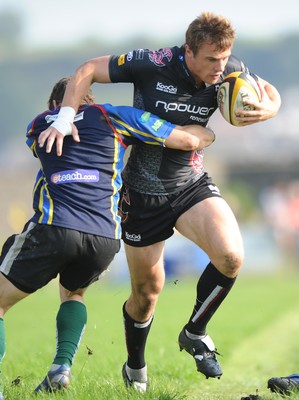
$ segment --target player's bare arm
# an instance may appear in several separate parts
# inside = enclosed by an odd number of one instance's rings
[[[257,82],[261,93],[261,98],[260,102],[251,102],[247,100],[244,103],[253,105],[255,109],[250,111],[240,110],[236,110],[236,114],[238,114],[238,117],[236,117],[236,120],[240,121],[242,126],[248,125],[267,120],[274,117],[278,112],[281,105],[281,100],[280,95],[276,88],[268,82],[260,78]]]
[[[90,87],[95,82],[104,83],[108,83],[110,82],[108,65],[110,56],[109,55],[89,60],[78,67],[67,86],[63,100],[61,110],[56,121],[47,129],[40,134],[38,143],[41,148],[46,144],[46,151],[50,152],[56,139],[56,147],[57,155],[61,155],[62,151],[64,136],[68,135],[72,135],[75,141],[79,142],[80,140],[76,127],[72,123],[75,115],[83,99]]]
[[[189,125],[187,126],[177,126],[172,132],[165,142],[165,146],[170,148],[183,150],[186,151],[201,150],[206,147],[212,144],[215,140],[215,135],[214,131],[210,128],[206,128],[199,125]]]
[[[90,87],[94,82],[101,83],[110,83],[111,81],[109,75],[109,67],[108,67],[110,56],[108,55],[89,60],[84,63],[78,67],[67,86],[65,94],[62,103],[62,107],[71,107],[77,111],[84,97],[88,91]]]

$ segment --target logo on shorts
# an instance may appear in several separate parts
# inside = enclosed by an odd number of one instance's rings
[[[220,196],[220,191],[218,187],[214,185],[210,185],[208,186],[212,193]]]
[[[130,234],[127,232],[125,232],[125,236],[127,240],[134,242],[140,242],[141,240],[141,234]]]

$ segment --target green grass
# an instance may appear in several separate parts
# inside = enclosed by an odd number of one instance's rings
[[[221,379],[206,379],[200,374],[196,372],[195,363],[187,352],[178,352],[177,335],[188,318],[194,304],[196,279],[176,281],[169,279],[160,298],[148,343],[146,356],[151,384],[151,391],[144,396],[128,392],[124,387],[121,376],[121,368],[126,358],[126,353],[123,332],[122,305],[129,293],[129,284],[111,285],[107,278],[94,285],[86,294],[86,304],[88,308],[88,324],[72,370],[72,385],[67,391],[50,396],[50,398],[77,400],[100,399],[115,400],[120,399],[191,400],[239,400],[244,396],[258,393],[263,400],[282,399],[277,395],[271,394],[266,387],[267,380],[273,376],[280,376],[299,371],[299,305],[298,276],[287,271],[288,275],[264,276],[240,276],[233,290],[213,318],[208,330],[222,356],[220,360],[224,373]],[[54,355],[55,347],[55,317],[59,305],[57,283],[53,282],[47,287],[16,305],[5,317],[7,342],[7,353],[3,362],[3,373],[4,391],[7,399],[33,399],[32,391],[45,375]],[[22,377],[18,385],[11,384],[18,376]],[[49,398],[49,395],[38,395],[37,398]],[[87,353],[90,348],[93,354]],[[291,399],[299,399],[293,395]]]

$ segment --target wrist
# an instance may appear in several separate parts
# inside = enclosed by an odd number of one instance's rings
[[[57,116],[57,119],[53,122],[52,126],[65,136],[67,135],[71,135],[72,131],[72,123],[74,119],[76,113],[74,109],[72,107],[64,106],[66,107],[61,107],[61,108]]]
[[[57,117],[57,119],[53,122],[51,126],[55,128],[60,133],[65,136],[70,135],[71,135],[72,131],[72,128],[71,123],[59,117]]]
[[[69,106],[62,106],[60,109],[59,114],[58,112],[58,117],[63,119],[71,123],[74,121],[74,116],[75,118],[76,113],[75,109]]]

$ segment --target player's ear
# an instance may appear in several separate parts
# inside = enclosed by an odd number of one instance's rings
[[[188,52],[191,52],[191,50],[188,44],[186,42],[185,44],[184,48],[185,46],[185,50],[188,54]]]
[[[186,42],[185,47],[185,54],[187,57],[194,58],[195,56],[195,55],[188,44]]]

